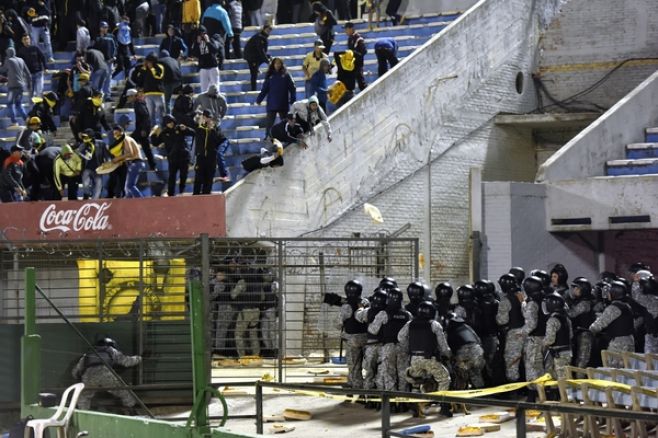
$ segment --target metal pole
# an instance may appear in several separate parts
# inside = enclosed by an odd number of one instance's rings
[[[279,241],[277,245],[278,269],[279,290],[278,309],[278,356],[278,380],[281,384],[284,380],[283,375],[284,339],[284,322],[285,290],[286,290],[284,277],[283,256],[284,247],[282,241]]]
[[[205,390],[209,382],[208,377],[209,369],[206,359],[204,320],[203,286],[198,279],[190,279],[189,284],[190,322],[191,326],[192,346],[193,384],[194,392],[193,396],[194,406],[198,408],[193,413],[196,428],[202,428],[208,425],[207,396]]]
[[[21,340],[21,416],[25,416],[25,410],[26,406],[37,402],[40,389],[41,377],[41,338],[36,332],[36,277],[34,268],[27,268],[25,272],[25,302],[24,335]]]
[[[36,335],[36,276],[34,267],[30,267],[25,270],[25,311],[24,336]]]
[[[423,278],[426,283],[431,284],[431,274],[430,270],[431,264],[432,228],[432,194],[431,189],[432,183],[431,160],[431,156],[432,148],[428,152],[426,168],[425,206],[424,210],[423,243],[423,254],[424,258],[423,271]]]
[[[210,243],[208,234],[201,234],[201,271],[202,277],[201,282],[203,286],[202,291],[202,300],[203,306],[202,313],[203,331],[204,335],[203,340],[204,349],[206,364],[211,364],[211,358],[210,327],[212,319],[209,311],[210,307],[205,305],[210,302]],[[208,366],[206,372],[206,379],[207,383],[211,383],[211,373],[210,366]]]
[[[144,350],[144,310],[145,306],[144,287],[144,241],[140,239],[139,244],[139,306],[137,310],[137,315],[132,317],[133,325],[136,321],[138,330],[137,333],[138,350],[141,354]],[[138,382],[143,384],[144,367],[143,362],[141,362],[138,369]],[[134,320],[136,316],[137,321]]]
[[[521,408],[516,408],[516,434],[517,438],[526,438],[526,420],[525,409]],[[546,414],[549,415],[551,414]]]
[[[381,396],[382,402],[381,416],[382,414],[382,438],[390,438],[390,402],[388,394],[382,392]]]
[[[320,293],[322,297],[327,292],[326,289],[325,275],[326,273],[325,269],[324,254],[323,252],[319,252],[318,257],[319,257],[320,281]],[[322,333],[322,342],[323,358],[323,362],[326,363],[330,360],[329,353],[327,347],[327,334],[324,330]]]
[[[256,434],[263,434],[263,388],[260,383],[261,382],[256,382]]]
[[[98,306],[99,322],[103,322],[104,318],[104,314],[103,305],[105,298],[106,294],[105,283],[106,280],[104,272],[103,256],[102,245],[101,241],[98,241],[96,247],[97,245],[98,257],[98,273],[99,295]]]

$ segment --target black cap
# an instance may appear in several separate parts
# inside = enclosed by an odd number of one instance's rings
[[[152,62],[156,62],[158,61],[158,57],[156,53],[155,52],[151,52],[146,56],[146,60]]]
[[[343,28],[347,29],[348,28],[354,28],[354,23],[350,21],[349,21],[345,23],[344,22]]]
[[[96,133],[95,132],[93,129],[89,128],[88,128],[83,131],[83,134],[87,135],[89,137],[94,137]]]
[[[181,90],[181,93],[184,94],[191,94],[193,93],[193,89],[191,85],[187,84],[188,85],[183,86]]]

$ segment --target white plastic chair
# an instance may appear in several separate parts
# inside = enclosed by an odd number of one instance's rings
[[[60,404],[55,414],[47,419],[34,419],[27,422],[24,434],[24,438],[28,438],[30,435],[29,427],[33,429],[35,438],[43,438],[44,430],[48,427],[53,427],[57,428],[57,434],[58,438],[62,437],[67,438],[68,424],[77,404],[78,399],[84,387],[84,383],[77,383],[67,388],[62,396]],[[70,403],[66,407],[66,403],[72,391]],[[59,419],[63,413],[66,408],[66,412],[63,418]]]

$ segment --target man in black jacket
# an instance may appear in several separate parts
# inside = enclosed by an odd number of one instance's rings
[[[155,52],[151,52],[146,58],[144,63],[143,80],[144,78],[143,87],[145,100],[151,120],[151,125],[154,126],[160,123],[165,113],[165,86],[165,68],[160,62]]]
[[[28,114],[28,117],[38,117],[41,121],[41,127],[43,131],[52,134],[54,137],[57,133],[57,127],[55,124],[53,117],[53,110],[59,101],[57,93],[50,91],[45,93],[44,93],[42,98],[33,98],[34,105]]]
[[[46,69],[46,59],[40,48],[32,44],[31,38],[29,34],[25,34],[22,38],[22,47],[19,48],[17,52],[17,56],[23,59],[31,74],[32,93],[31,97],[39,96],[43,93],[44,79],[44,73]]]
[[[168,114],[163,117],[163,126],[154,128],[150,137],[151,144],[156,147],[164,147],[168,160],[168,196],[175,196],[175,190],[177,175],[180,172],[179,193],[183,194],[185,190],[190,160],[190,152],[187,146],[186,137],[193,137],[195,134],[195,130],[182,124],[176,125],[176,120],[172,115]]]
[[[345,33],[348,37],[347,46],[348,50],[352,50],[355,60],[355,68],[356,78],[360,91],[364,90],[367,86],[365,80],[363,71],[364,63],[364,58],[367,53],[367,50],[364,38],[356,31],[352,22],[348,22],[344,24]]]
[[[179,95],[176,99],[173,108],[173,116],[178,122],[190,127],[195,125],[194,119],[195,115],[194,101],[192,97],[193,93],[193,88],[188,84],[183,86]]]
[[[54,61],[49,27],[52,15],[47,2],[43,0],[27,0],[23,7],[23,15],[29,25],[31,39],[33,44],[38,45],[39,41],[42,40],[46,56],[49,62]]]
[[[155,171],[156,165],[155,161],[148,138],[151,128],[151,123],[148,109],[145,101],[143,92],[133,89],[129,89],[126,94],[128,104],[132,104],[135,112],[135,130],[130,136],[134,139],[141,145],[147,159],[150,169]]]
[[[264,63],[269,63],[270,57],[267,52],[268,48],[268,39],[272,30],[272,25],[267,24],[262,27],[261,31],[255,34],[249,39],[244,48],[244,58],[247,62],[249,66],[251,85],[251,91],[256,91],[256,82],[259,71],[259,66]]]
[[[78,128],[80,133],[90,128],[91,129],[96,132],[101,132],[101,128],[108,132],[110,131],[110,127],[106,119],[102,104],[103,104],[103,93],[98,90],[94,90],[91,97],[88,98],[85,103],[82,111],[79,116],[79,123]]]
[[[196,39],[190,50],[190,55],[198,60],[198,65],[201,88],[201,93],[206,92],[210,84],[216,84],[218,89],[220,84],[219,73],[219,63],[217,58],[219,53],[220,42],[218,40],[218,36],[213,35],[213,39],[209,37],[204,26],[200,26]]]
[[[187,55],[188,48],[183,39],[179,35],[179,31],[174,25],[170,24],[167,28],[167,35],[162,41],[159,47],[160,53],[164,50],[168,51],[171,57],[175,59],[181,58]]]
[[[212,190],[213,180],[217,166],[218,151],[221,146],[226,140],[220,129],[216,124],[213,113],[207,110],[201,115],[202,123],[196,128],[195,145],[195,155],[196,159],[195,170],[195,176],[193,194],[210,194]],[[221,175],[225,178],[224,181],[228,180],[225,175]]]
[[[178,61],[173,57],[170,54],[167,50],[160,50],[160,57],[158,63],[164,67],[164,88],[165,110],[166,114],[170,114],[170,101],[174,90],[182,85],[182,73]]]

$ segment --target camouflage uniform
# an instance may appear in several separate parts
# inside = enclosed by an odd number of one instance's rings
[[[503,354],[505,365],[507,381],[514,382],[520,380],[520,366],[523,355],[523,349],[525,338],[522,327],[508,329],[505,335],[505,342]],[[510,312],[513,306],[509,299],[516,299],[516,298],[505,295],[500,300],[498,311],[496,318],[498,325],[503,326],[507,326],[510,322]]]
[[[379,352],[379,365],[377,370],[376,383],[377,388],[392,391],[398,390],[403,391],[407,390],[406,377],[406,370],[408,366],[409,359],[407,350],[400,347],[398,343],[389,342],[381,345]],[[380,311],[372,324],[367,328],[372,333],[379,333],[383,326],[389,322],[387,311]],[[407,316],[411,320],[411,313]]]
[[[616,320],[622,316],[622,312],[619,307],[615,306],[613,301],[613,304],[608,305],[600,316],[592,324],[589,329],[595,335],[601,332]],[[615,352],[624,352],[626,351],[633,352],[635,348],[634,335],[629,335],[613,337],[608,344],[607,350]],[[615,368],[623,368],[624,364],[614,359],[613,359],[609,365]]]
[[[235,316],[235,310],[230,303],[230,294],[226,293],[227,290],[226,283],[219,281],[215,281],[213,285],[213,290],[210,295],[210,299],[217,302],[215,317],[215,329],[214,350],[225,350],[227,342],[229,338],[229,328]]]
[[[548,350],[545,363],[546,372],[550,373],[554,379],[562,379],[566,378],[566,372],[565,367],[570,365],[572,357],[571,345],[570,341],[572,336],[572,329],[569,319],[565,317],[564,320],[568,326],[568,337],[566,345],[561,347],[567,347],[551,353],[551,347],[555,345],[558,340],[558,333],[562,326],[559,318],[553,315],[547,320],[546,331],[543,342],[543,347]]]
[[[450,374],[444,365],[434,358],[427,358],[420,356],[411,356],[409,368],[406,370],[405,377],[407,381],[411,384],[417,383],[416,380],[426,380],[431,378],[437,382],[437,391],[448,390],[450,385]],[[441,325],[435,321],[431,321],[431,328],[436,337],[439,354],[445,357],[450,357],[451,353]],[[409,334],[410,322],[405,325],[400,331],[398,335],[399,347],[405,351],[409,351]]]
[[[236,349],[240,358],[247,355],[245,332],[250,346],[251,354],[255,356],[260,356],[260,340],[258,334],[258,327],[260,316],[260,301],[256,288],[256,283],[253,279],[249,279],[252,284],[248,284],[244,278],[240,278],[232,289],[230,294],[239,310],[235,326],[235,339]]]
[[[590,327],[575,327],[575,341],[576,359],[574,365],[581,368],[586,368],[590,361],[593,344],[593,334],[587,329]],[[580,316],[592,312],[592,300],[582,299],[569,307],[567,314],[571,320],[575,320]]]
[[[476,388],[484,388],[484,381],[482,375],[482,371],[485,366],[484,352],[482,347],[477,344],[469,344],[461,347],[454,355],[454,363],[455,371],[463,377],[464,381],[469,382]]]
[[[352,388],[362,389],[364,385],[363,378],[363,364],[364,350],[367,340],[367,333],[348,334],[343,331],[342,336],[345,342],[347,367],[348,371],[348,386]],[[352,307],[348,304],[343,304],[340,309],[340,323],[339,328],[344,330],[344,323],[354,315]],[[367,299],[361,299],[361,307],[365,308],[369,305]]]
[[[636,302],[646,309],[648,313],[654,321],[653,324],[648,324],[648,327],[653,327],[657,322],[655,321],[658,316],[658,296],[646,294],[640,292],[634,296]],[[658,353],[658,334],[655,335],[650,333],[645,333],[644,353]]]
[[[88,387],[121,387],[122,383],[115,376],[103,363],[99,361],[95,353],[89,353],[82,356],[72,371],[72,374],[75,379],[80,379]],[[97,351],[105,350],[108,355],[101,354],[110,366],[134,367],[142,362],[141,356],[127,356],[116,349],[111,347],[97,347]],[[130,408],[134,407],[136,403],[135,399],[129,391],[113,389],[106,391],[120,399],[123,406]],[[78,400],[77,408],[84,410],[89,410],[91,405],[91,401],[97,391],[85,390],[81,394]],[[88,366],[90,361],[96,362],[93,366]]]
[[[376,378],[379,365],[380,355],[381,343],[369,337],[365,346],[364,350],[363,365],[363,369],[365,373],[363,386],[365,390],[375,388],[377,383]],[[356,316],[357,321],[366,323],[368,320],[368,308],[357,311]],[[378,331],[373,332],[371,328],[372,324],[368,324],[368,333],[371,335],[376,335]],[[377,315],[382,314],[381,310]]]
[[[530,381],[534,380],[543,375],[544,371],[543,356],[543,336],[530,336],[530,333],[537,328],[539,321],[539,312],[541,311],[536,301],[531,300],[526,302],[523,309],[523,313],[525,320],[525,324],[522,329],[523,336],[527,336],[524,348],[524,361],[526,376],[526,380]]]

